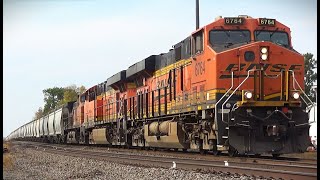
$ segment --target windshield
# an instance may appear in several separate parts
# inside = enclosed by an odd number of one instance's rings
[[[210,37],[209,37],[211,45],[213,46],[220,45],[226,45],[228,46],[237,44],[242,43],[249,43],[250,41],[250,31],[248,30],[211,30],[210,33]]]
[[[255,41],[270,41],[279,45],[286,46],[284,47],[289,47],[289,45],[288,34],[286,32],[274,31],[257,31],[259,30],[255,31]]]

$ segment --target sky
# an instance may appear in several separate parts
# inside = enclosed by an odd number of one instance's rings
[[[129,0],[125,1],[97,0],[3,0],[3,61],[4,97],[3,136],[5,137],[22,125],[32,120],[36,110],[44,105],[42,90],[53,87],[64,87],[74,84],[78,86],[83,85],[88,88],[104,81],[110,76],[151,55],[166,52],[175,44],[187,37],[195,30],[195,0]],[[269,0],[265,1],[247,0],[243,1],[235,0],[200,0],[200,27],[213,22],[217,16],[230,17],[241,15],[247,15],[257,18],[262,17],[273,18],[289,27],[291,31],[293,47],[302,54],[309,52],[317,59],[317,23],[316,0]]]

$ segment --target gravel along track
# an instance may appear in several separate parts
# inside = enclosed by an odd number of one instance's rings
[[[316,166],[300,166],[288,164],[279,164],[275,165],[269,164],[246,162],[239,163],[235,162],[229,162],[213,161],[199,160],[178,158],[153,156],[139,155],[135,155],[124,153],[103,153],[94,151],[82,150],[72,148],[68,148],[56,146],[50,146],[46,145],[43,147],[47,148],[47,152],[57,153],[72,156],[87,157],[91,159],[97,159],[110,161],[115,162],[120,162],[124,164],[128,164],[147,167],[160,167],[168,169],[172,166],[179,166],[179,169],[207,172],[211,173],[222,172],[227,173],[253,175],[267,177],[273,177],[287,179],[302,179],[306,180],[311,179],[316,179],[317,175],[316,173],[317,169]],[[34,146],[38,148],[40,146]]]
[[[109,152],[97,151],[97,148],[92,148],[77,146],[71,146],[52,144],[17,142],[22,146],[35,149],[41,152],[44,151],[67,156],[86,157],[91,160],[95,159],[99,160],[130,165],[135,165],[139,167],[162,167],[162,169],[177,170],[175,169],[171,169],[174,160],[179,169],[190,170],[189,172],[195,171],[200,172],[204,172],[208,175],[218,175],[220,180],[221,179],[226,177],[234,179],[245,177],[247,178],[251,176],[230,175],[230,171],[233,174],[237,174],[255,175],[258,177],[262,176],[267,177],[273,177],[287,179],[316,179],[316,165],[301,162],[277,161],[272,162],[270,159],[266,160],[252,160],[252,157],[245,161],[230,161],[224,162],[218,159],[212,160],[183,158],[169,157],[164,156],[140,154],[136,153],[134,154],[121,151],[120,152],[114,151]]]
[[[108,157],[112,156],[114,158],[129,160],[129,159],[138,160],[140,161],[144,159],[147,161],[154,160],[159,163],[162,159],[166,158],[169,163],[174,162],[172,161],[193,164],[199,164],[206,165],[215,164],[222,167],[226,165],[226,161],[230,165],[242,167],[247,166],[245,167],[258,168],[256,167],[267,169],[275,170],[279,169],[296,172],[300,172],[302,167],[304,169],[303,172],[308,173],[317,173],[316,162],[295,161],[275,160],[268,159],[250,158],[234,158],[216,157],[210,156],[213,158],[201,158],[201,154],[196,158],[190,158],[182,157],[166,156],[167,153],[150,154],[142,153],[130,153],[126,151],[111,151],[105,150],[103,151],[94,149],[94,148],[89,149],[85,147],[85,146],[81,148],[77,147],[69,147],[65,145],[39,144],[36,144],[32,147],[41,148],[46,148],[51,151],[52,149],[59,150],[63,150],[62,152],[67,154],[67,152],[76,152],[80,153],[84,155],[91,155],[95,158],[94,156],[101,157]],[[138,157],[138,159],[135,158]]]
[[[164,168],[156,168],[126,165],[102,160],[96,160],[87,158],[75,157],[51,153],[49,153],[49,149],[44,150],[39,148],[38,149],[16,144],[10,148],[10,155],[12,159],[12,165],[8,167],[3,167],[3,180],[46,179],[104,179],[135,179],[144,180],[167,179],[165,180],[174,179],[193,179],[191,180],[199,179],[210,179],[214,180],[223,179],[237,179],[241,180],[252,179],[266,179],[249,176],[239,175],[232,175],[228,173],[208,173],[188,171],[176,169]]]
[[[296,154],[292,154],[291,157],[280,157],[276,159],[269,156],[251,157],[246,156],[234,157],[228,157],[228,155],[223,155],[215,156],[211,154],[206,154],[202,155],[197,152],[182,152],[178,151],[176,152],[164,150],[160,150],[154,151],[151,150],[129,149],[111,147],[87,146],[82,145],[52,144],[43,143],[35,142],[31,142],[29,141],[27,142],[20,141],[15,143],[24,144],[28,146],[36,146],[49,148],[55,147],[59,148],[63,148],[79,150],[87,150],[97,152],[104,152],[122,154],[144,155],[156,156],[165,157],[171,157],[191,159],[208,160],[214,160],[219,161],[217,160],[232,162],[251,162],[273,164],[281,164],[285,163],[289,165],[310,166],[317,166],[317,157],[316,153],[309,154],[307,158],[305,156],[306,153]]]

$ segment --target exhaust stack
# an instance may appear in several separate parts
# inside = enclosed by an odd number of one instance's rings
[[[196,0],[196,30],[199,29],[199,0]]]

